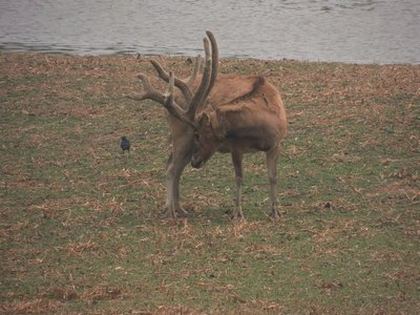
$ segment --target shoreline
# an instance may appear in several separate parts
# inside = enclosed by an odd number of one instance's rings
[[[62,51],[51,51],[11,50],[0,50],[0,55],[4,54],[15,55],[38,55],[65,56],[77,58],[97,58],[114,57],[114,58],[127,56],[134,57],[140,56],[145,59],[158,58],[177,58],[184,59],[193,58],[197,55],[186,55],[181,53],[177,54],[144,54],[133,52],[122,52],[98,54],[79,54]],[[416,63],[390,63],[368,62],[360,62],[325,60],[306,60],[283,58],[279,59],[263,58],[258,58],[243,56],[233,56],[225,57],[221,56],[220,60],[233,60],[244,61],[279,62],[292,62],[305,63],[328,64],[341,64],[345,65],[372,66],[376,65],[379,66],[420,66],[420,62]]]

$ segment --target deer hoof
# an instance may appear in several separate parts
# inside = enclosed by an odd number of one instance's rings
[[[171,209],[167,207],[162,211],[161,216],[161,218],[164,219],[171,219],[184,218],[188,217],[188,213],[189,214],[187,211],[180,207],[175,209]]]
[[[178,218],[184,218],[188,217],[188,215],[189,213],[184,209],[180,207],[175,210],[175,216]]]
[[[245,221],[245,216],[244,218],[243,214],[239,213],[233,213],[231,216],[231,220],[235,223],[240,223]]]
[[[272,221],[274,222],[278,222],[279,221],[281,217],[279,211],[277,210],[273,210],[270,216]]]

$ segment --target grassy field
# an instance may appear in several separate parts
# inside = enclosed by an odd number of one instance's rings
[[[165,194],[165,164],[168,153],[168,129],[162,107],[149,101],[136,102],[123,97],[141,87],[134,76],[141,71],[151,74],[152,69],[146,58],[129,56],[79,57],[57,55],[0,53],[0,313],[78,314],[257,313],[316,314],[415,314],[420,308],[420,189],[419,185],[420,99],[420,65],[359,65],[286,61],[221,60],[221,72],[255,74],[271,69],[270,81],[282,92],[290,120],[289,133],[279,165],[279,196],[283,216],[279,223],[269,221],[268,183],[263,153],[245,157],[244,211],[247,221],[239,225],[231,224],[228,214],[233,206],[234,175],[229,156],[218,154],[201,170],[186,169],[182,181],[183,205],[193,213],[188,221],[161,220]],[[190,66],[185,58],[160,58],[181,76],[187,76]],[[132,152],[123,156],[119,149],[119,138],[124,134],[132,141]]]

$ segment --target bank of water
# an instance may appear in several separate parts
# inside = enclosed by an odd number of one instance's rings
[[[201,52],[200,40],[206,30],[212,30],[218,38],[222,57],[248,57],[266,59],[293,59],[315,61],[333,61],[357,63],[420,63],[420,1],[416,0],[347,0],[266,0],[262,1],[250,0],[176,0],[172,1],[158,0],[97,1],[35,0],[0,0],[0,50],[24,51],[63,52],[75,54],[137,53],[144,54],[173,54],[194,55]]]

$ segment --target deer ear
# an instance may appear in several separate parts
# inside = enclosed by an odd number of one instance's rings
[[[210,120],[209,114],[205,112],[201,112],[196,119],[198,126],[204,127],[207,126],[211,125]]]

